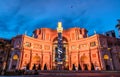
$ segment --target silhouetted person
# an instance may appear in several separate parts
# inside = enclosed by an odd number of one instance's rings
[[[33,70],[37,69],[36,68],[36,66],[35,63],[32,69]]]
[[[41,65],[39,63],[38,68],[38,70],[41,70]]]
[[[75,70],[75,65],[73,63],[72,70]]]
[[[45,63],[44,68],[44,70],[47,70],[47,65]]]
[[[81,65],[79,63],[78,70],[82,70],[81,67]]]
[[[91,70],[95,70],[94,65],[95,64],[91,63]]]
[[[88,70],[87,64],[84,64],[84,70]]]

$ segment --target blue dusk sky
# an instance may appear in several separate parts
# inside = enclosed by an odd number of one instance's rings
[[[120,19],[120,0],[0,0],[0,38],[9,38],[9,39],[17,35],[18,34],[23,34],[27,31],[27,35],[31,36],[33,31],[38,28],[46,27],[49,28],[56,29],[58,21],[61,21],[63,25],[63,28],[66,29],[73,27],[76,27],[85,28],[88,30],[88,34],[91,35],[95,34],[94,33],[94,29],[97,33],[103,33],[110,30],[115,30],[116,34],[118,32],[115,26],[117,23],[117,19]]]

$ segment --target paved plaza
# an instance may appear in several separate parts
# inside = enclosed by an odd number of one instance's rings
[[[120,77],[120,72],[116,71],[96,71],[98,72],[94,71],[39,71],[39,74],[37,75],[27,75],[13,76],[8,76],[11,77]],[[7,76],[0,76],[1,77],[9,77]]]

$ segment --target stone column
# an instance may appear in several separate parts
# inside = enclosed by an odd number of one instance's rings
[[[10,58],[10,63],[8,69],[9,71],[11,68],[12,62],[12,58]]]

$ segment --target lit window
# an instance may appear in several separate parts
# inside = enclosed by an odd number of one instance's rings
[[[86,44],[81,44],[83,45],[79,45],[79,48],[83,48],[87,46]]]
[[[77,47],[74,45],[70,48],[75,49]]]
[[[94,41],[95,42],[91,42],[90,45],[92,47],[96,46],[96,42]]]
[[[31,47],[31,43],[27,42],[26,41],[25,46],[30,47]]]

